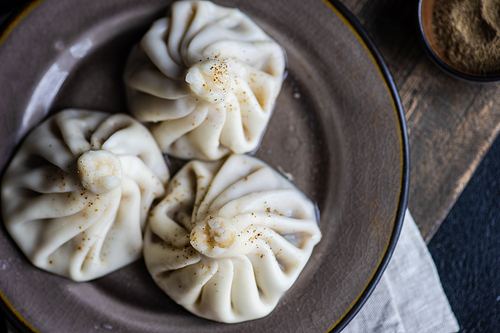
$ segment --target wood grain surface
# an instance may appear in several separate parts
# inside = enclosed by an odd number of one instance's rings
[[[341,0],[344,5],[353,12],[376,44],[386,62],[398,88],[407,121],[409,137],[411,166],[410,179],[409,208],[425,240],[429,242],[459,196],[500,130],[500,85],[495,83],[479,84],[465,82],[452,77],[440,70],[428,57],[418,39],[417,0]]]

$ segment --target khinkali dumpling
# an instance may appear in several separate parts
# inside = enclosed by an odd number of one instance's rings
[[[130,263],[142,256],[143,232],[146,218],[153,200],[164,195],[165,185],[169,178],[169,172],[164,158],[148,129],[130,116],[80,110],[65,110],[46,120],[25,139],[6,170],[2,184],[2,208],[5,225],[14,240],[34,265],[45,270],[79,281],[89,280],[102,276]]]
[[[176,302],[198,316],[227,323],[241,322],[266,316],[274,309],[283,293],[291,287],[308,260],[314,247],[321,239],[315,206],[309,199],[282,176],[258,159],[244,155],[230,155],[225,161],[213,162],[190,161],[172,179],[168,187],[166,196],[151,212],[145,234],[144,256],[147,267],[155,282]]]
[[[184,159],[216,160],[232,152],[239,154],[249,152],[257,148],[271,115],[277,97],[281,88],[285,65],[284,50],[250,19],[239,10],[220,6],[208,1],[179,1],[172,4],[169,16],[157,20],[132,52],[126,67],[124,77],[128,88],[130,112],[138,119],[149,124],[151,130],[163,152]]]

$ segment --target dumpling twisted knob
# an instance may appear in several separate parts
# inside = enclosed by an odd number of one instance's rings
[[[78,159],[77,163],[78,171],[82,184],[86,189],[95,194],[102,194],[107,193],[116,188],[120,185],[122,178],[122,172],[121,163],[118,157],[112,152],[103,150],[97,151],[91,150],[82,154]]]
[[[220,61],[216,59],[210,59],[206,61],[198,63],[188,69],[185,79],[193,93],[203,100],[212,104],[222,103],[226,98],[226,94],[229,88],[231,79],[228,70],[228,64],[224,61]]]
[[[193,247],[201,253],[209,257],[215,258],[224,256],[230,250],[238,243],[238,230],[226,219],[219,217],[209,217],[197,223],[191,232],[190,237],[190,242]]]

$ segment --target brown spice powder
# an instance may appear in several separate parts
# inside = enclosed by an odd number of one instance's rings
[[[441,52],[456,68],[469,73],[479,75],[500,74],[500,0],[436,0],[433,15],[433,31],[437,45]]]

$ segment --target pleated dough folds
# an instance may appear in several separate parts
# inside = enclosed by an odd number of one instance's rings
[[[169,15],[156,21],[131,53],[124,74],[129,97],[129,107],[132,114],[141,121],[147,123],[163,152],[184,159],[216,160],[231,153],[242,154],[256,149],[266,128],[282,84],[285,65],[285,57],[283,49],[241,11],[216,5],[208,1],[178,1],[173,4]]]
[[[130,263],[142,256],[143,234],[146,218],[153,200],[164,195],[165,186],[169,178],[169,172],[165,160],[149,130],[136,120],[124,114],[110,114],[92,111],[70,109],[58,113],[45,121],[27,136],[7,168],[2,181],[2,212],[6,228],[19,247],[35,266],[77,281],[84,281],[98,278]]]
[[[280,297],[291,287],[306,264],[314,247],[321,240],[316,207],[310,200],[281,175],[256,158],[245,155],[230,155],[226,160],[217,162],[190,161],[173,178],[167,188],[166,196],[151,212],[145,234],[144,256],[148,270],[159,287],[165,291],[173,300],[198,316],[227,323],[235,323],[259,318],[267,315],[275,308]]]

